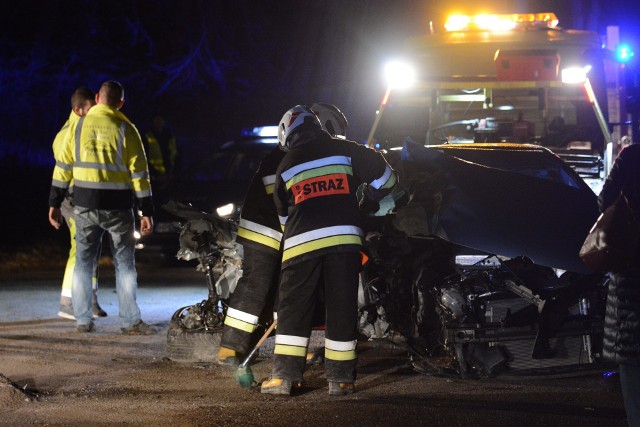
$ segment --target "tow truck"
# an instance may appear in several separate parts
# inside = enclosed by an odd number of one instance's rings
[[[426,145],[448,143],[528,143],[547,147],[568,163],[598,194],[615,157],[624,144],[632,141],[623,120],[625,116],[618,66],[598,34],[589,31],[561,29],[554,13],[491,15],[453,15],[447,20],[442,31],[411,38],[405,42],[403,61],[390,64],[387,68],[388,84],[367,141],[370,147],[387,148],[401,145],[405,137]],[[612,30],[608,38],[613,49],[618,44],[619,34]]]

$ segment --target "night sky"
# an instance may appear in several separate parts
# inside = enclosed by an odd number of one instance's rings
[[[4,4],[0,19],[0,88],[1,94],[0,163],[3,178],[12,179],[20,172],[42,169],[49,178],[53,163],[50,150],[52,139],[69,114],[69,97],[74,88],[84,84],[96,90],[102,81],[115,78],[124,84],[127,98],[123,111],[143,131],[154,111],[163,112],[188,158],[216,147],[239,133],[241,127],[277,123],[286,110],[295,104],[322,101],[337,104],[350,120],[349,138],[365,140],[384,89],[382,68],[385,61],[399,55],[404,38],[426,32],[430,21],[438,28],[446,14],[456,10],[510,12],[557,12],[561,27],[592,30],[604,34],[607,25],[619,25],[624,39],[634,42],[639,40],[640,7],[637,0],[476,1],[356,0],[265,0],[243,1],[197,0],[112,0],[44,1],[25,0]],[[47,178],[38,178],[38,186],[48,188]],[[14,187],[16,198],[24,197],[19,185]],[[46,193],[42,200],[42,216],[45,220]],[[32,173],[24,181],[33,181]]]
[[[640,8],[636,1],[482,1],[351,0],[297,1],[286,0],[218,1],[207,0],[35,1],[26,0],[5,6],[0,21],[0,68],[2,99],[3,131],[0,136],[0,147],[17,144],[38,150],[45,156],[51,140],[68,115],[70,92],[81,83],[96,89],[104,79],[117,79],[125,85],[127,102],[123,110],[141,130],[146,128],[153,111],[162,111],[184,144],[217,144],[237,134],[242,126],[277,122],[286,109],[298,103],[321,101],[335,103],[346,113],[351,122],[350,136],[355,139],[365,139],[384,88],[381,73],[383,62],[399,54],[404,37],[426,32],[430,20],[437,26],[456,3],[460,10],[488,10],[483,4],[496,11],[556,11],[563,27],[594,30],[604,34],[606,25],[617,24],[630,40],[636,37]]]

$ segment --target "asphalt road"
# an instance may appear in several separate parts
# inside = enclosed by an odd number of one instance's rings
[[[599,374],[560,379],[500,378],[470,380],[424,375],[413,370],[407,351],[401,343],[382,340],[359,343],[357,394],[339,398],[328,396],[322,365],[310,366],[306,373],[304,388],[288,398],[261,395],[256,389],[239,389],[229,371],[210,363],[178,362],[166,356],[166,334],[170,317],[177,308],[199,302],[207,293],[202,274],[191,268],[140,268],[138,300],[144,320],[158,328],[157,335],[134,337],[120,335],[117,323],[117,303],[112,274],[104,272],[99,298],[109,317],[97,320],[95,334],[81,334],[75,331],[74,322],[57,318],[60,272],[30,272],[0,278],[0,425],[336,425],[523,426],[625,426],[626,422],[617,377],[606,377]],[[272,361],[268,342],[257,363],[252,368],[257,381],[269,375]]]

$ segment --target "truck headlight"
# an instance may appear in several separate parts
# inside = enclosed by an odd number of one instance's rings
[[[384,73],[389,88],[400,89],[412,86],[416,80],[416,76],[415,69],[410,64],[399,61],[391,61],[385,65]]]

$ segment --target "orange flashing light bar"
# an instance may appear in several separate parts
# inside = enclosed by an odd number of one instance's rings
[[[559,22],[555,14],[549,13],[511,14],[483,14],[470,16],[468,15],[453,15],[448,18],[444,28],[448,31],[467,31],[471,30],[492,31],[507,31],[519,27],[544,26],[548,28],[555,28]]]

